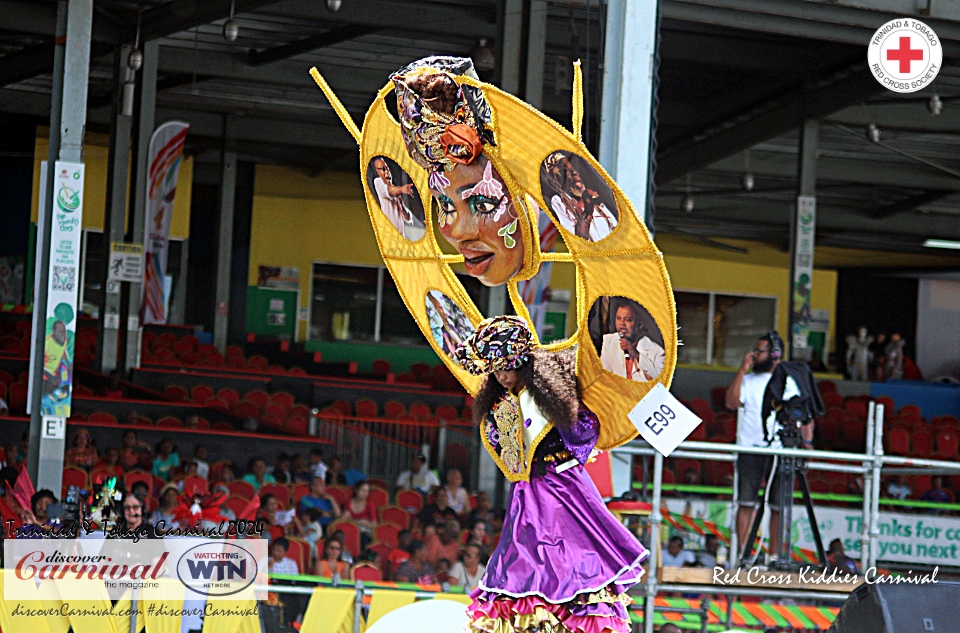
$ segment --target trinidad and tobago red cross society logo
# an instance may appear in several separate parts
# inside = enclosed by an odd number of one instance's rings
[[[895,92],[908,93],[920,90],[930,85],[941,68],[943,55],[941,42],[934,31],[927,24],[911,18],[902,18],[890,21],[879,28],[871,39],[868,48],[868,61],[872,74],[885,87]]]

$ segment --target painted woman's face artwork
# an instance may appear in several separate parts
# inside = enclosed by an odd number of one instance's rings
[[[523,266],[524,252],[518,211],[503,180],[491,162],[483,155],[470,164],[461,164],[443,174],[450,183],[440,189],[432,189],[440,234],[463,256],[467,273],[489,286],[501,285],[519,272]]]

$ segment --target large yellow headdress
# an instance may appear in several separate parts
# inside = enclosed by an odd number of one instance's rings
[[[540,342],[516,284],[535,276],[543,262],[572,262],[576,268],[576,331],[570,338],[544,347],[559,350],[578,345],[577,371],[584,401],[601,419],[600,449],[608,449],[632,439],[637,433],[626,415],[658,381],[669,387],[675,366],[677,342],[675,305],[663,259],[632,204],[581,142],[582,96],[579,63],[575,66],[573,134],[526,103],[476,78],[470,59],[440,57],[420,60],[395,73],[369,109],[360,130],[316,69],[310,72],[360,146],[362,177],[369,214],[383,258],[409,311],[438,355],[469,392],[476,393],[481,378],[468,373],[454,360],[454,350],[469,338],[483,317],[450,267],[463,262],[468,273],[490,286],[506,284],[515,312],[530,324],[535,344]],[[568,252],[541,252],[537,223],[543,208],[559,230]],[[445,255],[432,229],[435,215],[439,235],[460,253]],[[395,90],[398,118],[393,117],[385,102]]]

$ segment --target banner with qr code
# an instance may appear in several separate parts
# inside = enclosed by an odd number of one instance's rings
[[[45,324],[44,354],[41,362],[43,374],[41,405],[41,414],[45,416],[65,418],[70,416],[73,374],[78,292],[77,283],[80,278],[84,173],[84,164],[57,161],[54,170],[54,198],[50,248],[49,277],[47,292],[47,310]]]

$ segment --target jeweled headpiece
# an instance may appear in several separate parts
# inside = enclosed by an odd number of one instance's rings
[[[529,360],[529,354],[533,347],[532,335],[525,321],[518,316],[497,316],[481,322],[475,334],[457,348],[455,354],[457,362],[468,372],[473,375],[489,374],[495,371],[513,370],[519,368]]]

